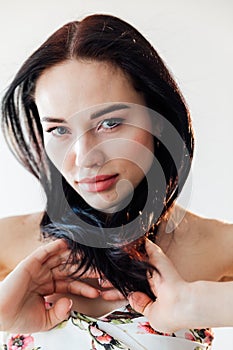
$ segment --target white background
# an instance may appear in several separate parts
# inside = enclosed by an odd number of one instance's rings
[[[232,203],[233,191],[233,160],[232,156],[233,146],[233,114],[232,110],[233,92],[232,84],[233,78],[232,64],[233,60],[233,2],[229,0],[147,0],[140,1],[127,0],[42,0],[38,1],[26,0],[0,0],[0,97],[24,60],[55,30],[66,22],[81,18],[92,13],[109,13],[120,17],[130,22],[149,39],[167,64],[179,84],[191,110],[196,140],[195,157],[191,176],[187,189],[192,188],[190,198],[186,196],[180,202],[190,210],[207,217],[211,217],[233,222],[233,207]],[[14,159],[1,137],[0,158],[1,169],[0,176],[0,217],[31,212],[43,209],[43,195],[38,184]],[[218,329],[216,334],[214,350],[233,349],[233,329]]]

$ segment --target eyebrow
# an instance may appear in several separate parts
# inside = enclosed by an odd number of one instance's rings
[[[90,117],[91,120],[95,119],[103,115],[119,110],[125,109],[129,109],[130,107],[129,105],[123,104],[115,104],[111,105],[98,111],[91,114]],[[42,122],[61,123],[63,124],[67,122],[63,119],[50,117],[44,117],[40,119]]]
[[[94,119],[111,112],[118,111],[116,110],[129,109],[130,107],[131,106],[124,104],[114,104],[112,105],[111,105],[105,108],[93,113],[92,115],[91,113],[90,119]]]
[[[66,123],[66,121],[62,119],[50,117],[45,117],[41,118],[41,121],[43,122],[47,122],[60,123],[64,123],[62,124]]]

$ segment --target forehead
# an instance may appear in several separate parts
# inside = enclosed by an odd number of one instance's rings
[[[134,89],[131,81],[121,69],[109,63],[94,61],[68,60],[60,64],[52,67],[44,71],[37,81],[35,92],[35,99],[39,112],[40,116],[53,116],[67,118],[73,114],[89,108],[93,106],[110,102],[126,102],[145,105],[144,97]]]

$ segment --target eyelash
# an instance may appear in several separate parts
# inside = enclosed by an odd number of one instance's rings
[[[102,126],[106,131],[107,130],[109,130],[110,131],[115,128],[122,124],[124,120],[123,118],[107,118],[109,119],[105,119],[102,121],[97,125],[97,130],[99,131]],[[103,127],[104,122],[105,124],[106,122],[110,122],[115,125],[113,125],[108,128],[104,127],[106,128]]]
[[[51,133],[53,136],[57,137],[61,137],[68,134],[71,134],[70,130],[68,128],[61,126],[55,126],[57,127],[52,127],[46,130],[47,133]],[[54,131],[58,131],[58,129],[63,129],[67,131],[63,134],[55,134]]]
[[[123,118],[108,118],[110,119],[105,119],[98,124],[97,127],[97,131],[100,131],[101,127],[102,127],[106,130],[109,130],[109,132],[113,129],[120,125],[121,125],[124,120]],[[54,126],[56,127],[52,127],[46,130],[47,133],[52,133],[54,137],[61,137],[71,133],[71,132],[68,128],[61,126]],[[107,122],[111,122],[113,125],[108,128],[105,127],[105,128],[102,126]],[[57,130],[57,133],[59,129],[62,129],[66,132],[61,134],[55,133]]]

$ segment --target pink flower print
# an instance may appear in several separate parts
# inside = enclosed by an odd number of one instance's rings
[[[185,339],[193,341],[197,340],[196,339],[192,333],[190,332],[186,332],[185,335]]]
[[[104,335],[96,337],[97,341],[102,344],[107,344],[111,343],[112,339],[113,339],[110,335],[106,334],[104,334]]]
[[[213,332],[210,331],[212,330],[206,329],[205,328],[204,335],[205,335],[204,342],[208,344],[209,345],[211,345],[212,342],[214,337]]]
[[[91,334],[95,337],[96,341],[100,343],[101,344],[110,344],[113,339],[111,336],[100,330],[97,326],[91,325],[89,329],[90,329]]]
[[[8,343],[9,350],[32,350],[34,346],[34,339],[31,335],[25,334],[18,334],[16,335],[11,337]]]
[[[138,327],[144,331],[144,333],[157,334],[157,332],[150,326],[149,322],[142,322],[144,323],[140,323],[139,322]]]

